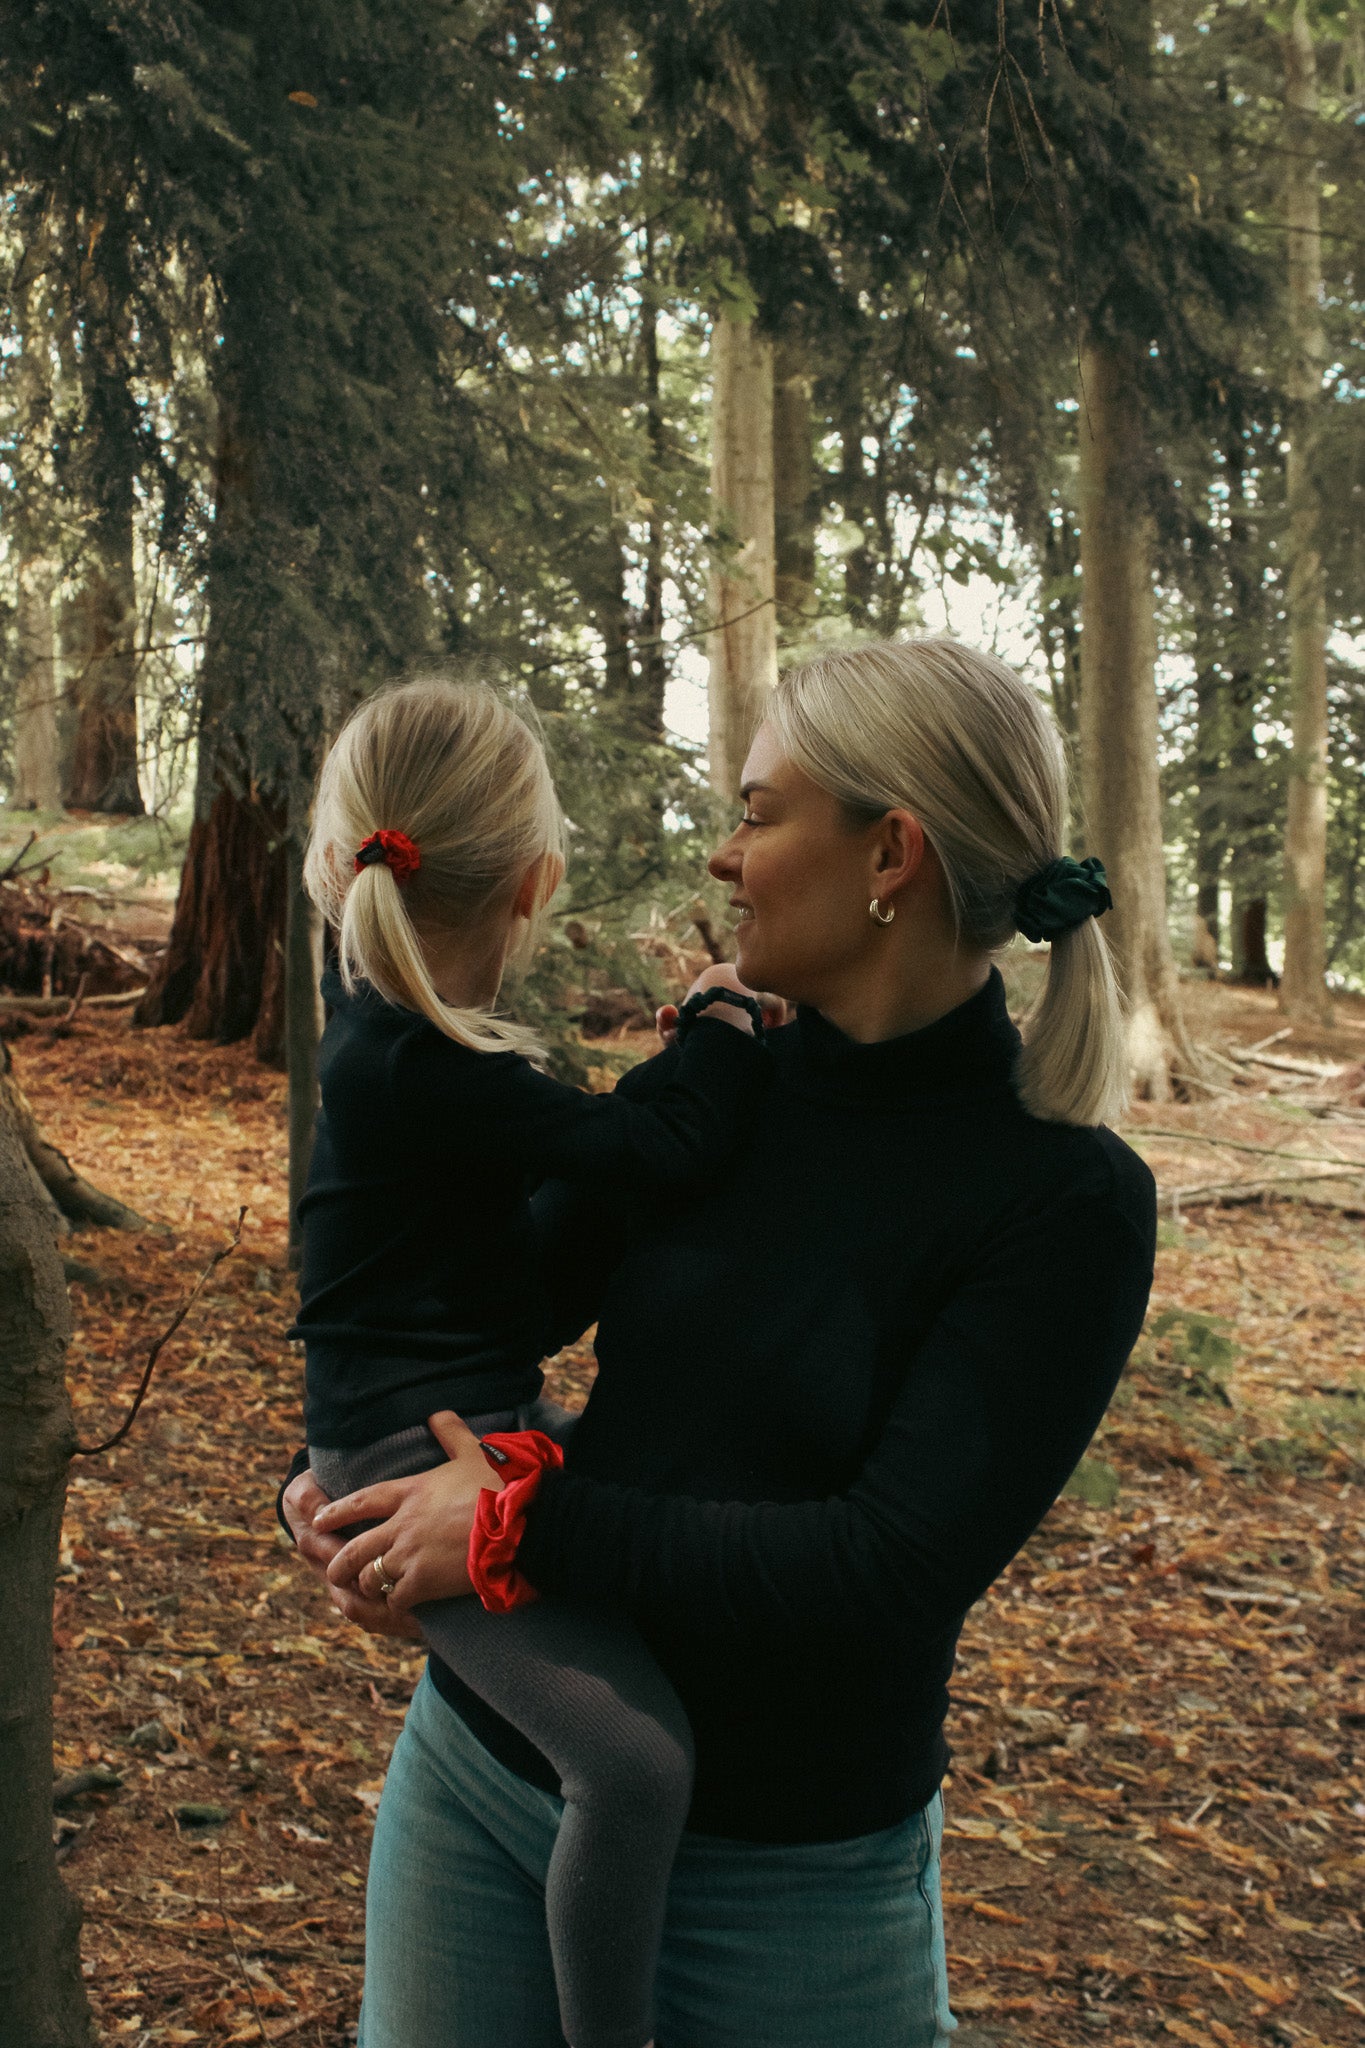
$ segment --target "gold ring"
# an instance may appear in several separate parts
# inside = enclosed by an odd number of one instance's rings
[[[386,1598],[396,1589],[397,1582],[389,1577],[382,1554],[373,1561],[377,1584],[377,1589],[380,1596]]]

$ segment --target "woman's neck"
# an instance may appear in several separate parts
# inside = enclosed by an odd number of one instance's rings
[[[882,972],[860,975],[847,989],[834,991],[814,1005],[828,1021],[856,1043],[873,1044],[926,1028],[976,995],[989,979],[992,959],[986,951],[956,947],[933,959],[917,956],[911,964],[889,956]]]

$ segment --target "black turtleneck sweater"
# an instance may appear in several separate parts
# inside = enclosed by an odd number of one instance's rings
[[[1141,1325],[1152,1275],[1155,1190],[1148,1168],[1112,1133],[1036,1121],[1021,1109],[1010,1083],[1018,1042],[996,973],[981,993],[927,1030],[865,1047],[810,1011],[770,1038],[775,1075],[740,1154],[701,1194],[633,1211],[553,1188],[541,1196],[546,1272],[564,1342],[598,1315],[599,1376],[561,1472],[548,1475],[531,1513],[518,1560],[540,1590],[632,1616],[676,1685],[696,1732],[698,1764],[692,1828],[769,1843],[843,1838],[891,1826],[931,1798],[948,1760],[942,1729],[960,1624],[1052,1504],[1096,1428]],[[433,1660],[435,1682],[497,1755],[545,1783],[545,1763]],[[679,1055],[672,1049],[625,1078],[621,1090],[640,1101],[670,1080]]]

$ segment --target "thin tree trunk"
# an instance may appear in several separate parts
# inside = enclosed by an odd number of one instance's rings
[[[79,1957],[80,1911],[57,1874],[52,1841],[53,1598],[68,1462],[75,1439],[63,1373],[70,1312],[49,1218],[34,1191],[17,1134],[0,1106],[0,1623],[5,1649],[0,1661],[0,2043],[5,2048],[85,2048],[93,2036]]]
[[[773,447],[775,553],[775,587],[779,628],[786,637],[799,638],[808,631],[816,611],[814,487],[812,444],[811,383],[804,347],[790,339],[777,345],[774,368]]]
[[[663,644],[666,561],[662,499],[667,442],[661,390],[661,361],[659,352],[653,227],[645,224],[645,276],[642,294],[641,339],[646,395],[646,423],[651,463],[638,686],[640,695],[642,729],[650,739],[662,739],[664,732],[664,705],[668,674],[667,654]]]
[[[132,492],[127,503],[111,511],[104,519],[81,597],[81,661],[75,681],[76,726],[67,793],[69,806],[105,813],[141,815],[144,810],[137,774],[137,615],[133,560]]]
[[[1196,744],[1195,749],[1195,851],[1196,909],[1211,948],[1212,959],[1202,963],[1217,969],[1221,952],[1220,909],[1222,866],[1227,846],[1222,807],[1222,702],[1223,680],[1217,663],[1211,603],[1204,603],[1195,633]]]
[[[287,850],[288,901],[285,958],[285,1037],[288,1079],[289,1189],[289,1263],[297,1265],[300,1249],[298,1205],[305,1188],[311,1155],[318,1098],[318,1045],[323,1024],[319,984],[322,968],[322,930],[319,915],[305,892],[302,880],[302,849],[291,836]]]
[[[1318,111],[1316,60],[1305,0],[1298,0],[1284,39],[1287,160],[1285,207],[1288,236],[1288,306],[1291,350],[1286,471],[1289,524],[1289,563],[1286,596],[1290,649],[1291,742],[1285,836],[1284,893],[1285,952],[1279,1002],[1286,1014],[1307,1021],[1330,1022],[1331,1008],[1326,987],[1325,897],[1328,765],[1327,616],[1315,458],[1326,347],[1321,308],[1320,174],[1315,133]]]
[[[773,348],[750,321],[717,317],[712,328],[712,528],[734,545],[713,571],[710,602],[716,628],[708,634],[710,722],[709,766],[712,785],[727,799],[736,797],[743,760],[777,673],[773,493]]]
[[[15,691],[12,802],[16,807],[55,810],[62,806],[57,719],[58,686],[53,609],[56,575],[45,513],[55,494],[52,458],[52,377],[49,340],[40,281],[35,273],[20,283],[15,295],[21,347],[15,373],[18,453],[14,465],[20,486],[15,524],[17,677]],[[29,254],[34,273],[41,267],[45,243],[40,234]]]
[[[1111,343],[1089,336],[1082,346],[1079,426],[1082,587],[1081,694],[1081,763],[1089,848],[1104,860],[1116,904],[1104,921],[1126,997],[1130,1059],[1136,1088],[1154,1101],[1168,1098],[1175,1041],[1183,1037],[1175,966],[1169,940],[1159,775],[1151,519],[1140,483],[1144,467],[1144,421],[1132,367]]]
[[[869,484],[862,445],[864,421],[861,385],[855,380],[845,392],[840,430],[841,448],[840,490],[845,523],[858,528],[863,536],[844,555],[844,594],[846,615],[858,630],[866,630],[870,626],[873,588],[873,562],[867,543]]]
[[[61,795],[57,722],[57,673],[53,611],[54,578],[50,564],[40,557],[20,561],[17,574],[16,632],[17,670],[15,709],[14,769],[11,801],[14,807],[47,811],[61,808]]]

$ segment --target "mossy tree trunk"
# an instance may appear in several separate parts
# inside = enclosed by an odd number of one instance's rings
[[[1104,921],[1125,993],[1132,1075],[1138,1091],[1154,1101],[1169,1097],[1176,1040],[1182,1037],[1177,976],[1169,938],[1158,760],[1152,524],[1142,484],[1147,464],[1142,404],[1133,363],[1119,345],[1091,334],[1082,343],[1079,427],[1082,590],[1080,737],[1087,846],[1105,862],[1116,905]]]
[[[63,1275],[48,1214],[34,1186],[18,1135],[0,1099],[0,1619],[5,1649],[0,1661],[0,2043],[5,2048],[85,2048],[93,2037],[78,1952],[80,1913],[56,1869],[52,1837],[53,1596],[68,1465],[74,1439],[63,1370],[70,1321]]]
[[[712,785],[727,801],[736,799],[742,765],[768,693],[776,680],[776,634],[773,467],[773,347],[750,320],[717,317],[712,328],[712,529],[727,545],[713,572],[710,601],[715,627],[709,635],[709,762]]]
[[[1291,352],[1286,465],[1289,547],[1286,599],[1290,649],[1291,740],[1284,853],[1284,963],[1279,1002],[1287,1015],[1307,1022],[1328,1023],[1332,1014],[1326,986],[1326,860],[1328,760],[1327,613],[1316,455],[1326,348],[1322,311],[1320,170],[1315,136],[1318,108],[1316,58],[1305,0],[1297,0],[1283,44],[1285,62],[1287,289]]]

